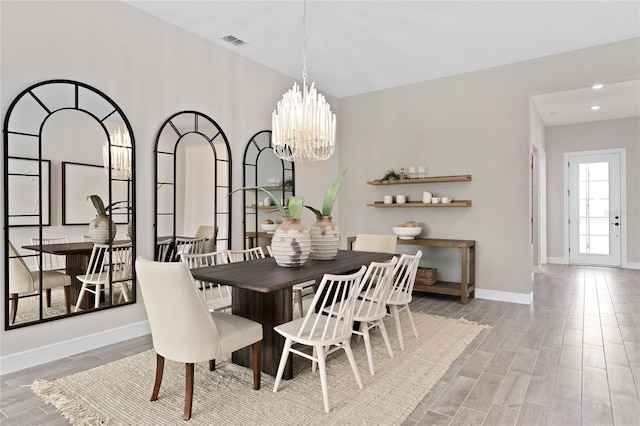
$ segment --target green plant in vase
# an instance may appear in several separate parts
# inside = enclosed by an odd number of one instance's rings
[[[336,257],[340,243],[340,232],[338,226],[332,222],[331,213],[344,176],[347,173],[345,169],[328,188],[323,201],[321,211],[310,206],[305,206],[316,215],[316,222],[310,227],[311,245],[310,255],[315,260],[331,260]]]
[[[272,193],[261,187],[245,187],[234,191],[231,193],[241,190],[253,189],[265,192],[283,218],[283,222],[275,231],[272,237],[271,246],[277,265],[284,267],[298,267],[304,265],[309,256],[311,242],[309,232],[300,222],[300,218],[304,205],[304,198],[297,196],[290,197],[287,204],[283,205]]]
[[[92,203],[96,210],[97,215],[89,224],[88,234],[91,240],[95,243],[105,244],[114,239],[116,234],[116,224],[111,220],[107,214],[108,210],[105,206],[100,196],[94,194],[87,197]]]

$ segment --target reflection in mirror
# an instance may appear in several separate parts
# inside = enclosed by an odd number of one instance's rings
[[[89,266],[94,243],[83,238],[88,233],[89,223],[96,217],[96,210],[87,199],[87,195],[98,194],[107,207],[120,200],[122,209],[107,208],[107,214],[114,220],[111,230],[116,229],[116,241],[124,240],[132,245],[131,254],[135,256],[135,193],[132,183],[135,173],[133,160],[127,173],[119,174],[103,166],[103,147],[106,141],[107,166],[110,151],[115,148],[111,135],[119,129],[130,134],[131,143],[120,155],[130,159],[134,159],[134,143],[130,124],[119,107],[103,93],[82,83],[68,80],[52,80],[39,83],[23,91],[9,107],[4,124],[5,257],[4,261],[5,305],[5,329],[33,324],[66,316],[75,311],[82,313],[135,302],[135,275],[132,269],[128,270],[127,280],[114,280],[114,275],[127,266],[121,261],[116,261],[109,251],[105,265],[106,277],[99,288],[94,284],[87,288],[97,294],[81,298],[82,278]],[[122,282],[126,283],[126,299],[124,294]],[[127,224],[131,224],[131,231],[127,232]],[[108,248],[116,243],[109,241]]]
[[[156,137],[155,163],[156,199],[155,203],[156,217],[155,229],[156,245],[156,261],[179,261],[180,253],[208,252],[229,248],[231,221],[231,200],[228,196],[231,186],[231,161],[230,148],[225,134],[215,121],[201,113],[193,111],[184,111],[175,114],[164,122]]]
[[[291,196],[295,195],[295,176],[294,163],[281,159],[276,156],[271,144],[272,132],[266,130],[256,133],[249,141],[245,149],[243,164],[244,176],[243,187],[261,187],[267,190],[285,204]],[[258,245],[265,246],[270,244],[270,240],[274,230],[274,225],[281,222],[281,217],[270,204],[267,194],[258,190],[246,190],[244,197],[244,245],[246,249]]]

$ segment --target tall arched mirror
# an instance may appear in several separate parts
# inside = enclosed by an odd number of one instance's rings
[[[216,122],[204,114],[194,111],[182,111],[168,118],[162,125],[156,137],[155,162],[155,179],[156,185],[155,216],[156,260],[165,261],[179,261],[180,252],[207,252],[230,248],[231,212],[231,197],[227,197],[231,188],[231,153],[226,135]]]
[[[295,195],[295,170],[293,162],[283,160],[277,157],[272,147],[272,131],[265,130],[259,132],[252,136],[246,146],[243,159],[243,187],[262,187],[280,199],[283,204],[287,202],[289,197]],[[255,190],[246,190],[244,198],[244,234],[245,248],[268,245],[275,227],[281,220],[280,214],[274,211],[275,207],[270,205],[267,195],[263,191]]]
[[[4,253],[5,329],[34,324],[76,314],[91,312],[135,302],[135,273],[130,259],[135,257],[135,172],[134,137],[130,124],[120,107],[102,92],[86,84],[69,80],[49,80],[31,86],[17,96],[8,109],[4,124]],[[108,233],[115,231],[115,239],[106,240],[106,250],[99,259],[105,267],[99,285],[86,285],[90,267],[98,263],[94,241],[87,240],[91,223],[97,215],[97,210],[89,199],[89,195],[99,195],[111,220],[107,226]],[[113,255],[113,246],[127,245],[127,257],[115,262]]]

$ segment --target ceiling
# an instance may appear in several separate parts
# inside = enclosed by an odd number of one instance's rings
[[[306,5],[306,42],[308,78],[323,92],[339,98],[442,77],[613,42],[640,36],[640,1],[343,1],[309,0]],[[302,80],[303,21],[304,1],[155,1],[125,0],[128,4],[298,80]],[[223,40],[224,35],[232,35],[246,43],[238,47]],[[565,106],[567,100],[538,98],[547,108],[552,101]],[[583,98],[575,90],[568,92],[569,98]],[[598,95],[603,96],[611,91],[601,90]],[[640,98],[635,91],[635,107]],[[568,114],[555,114],[557,119]]]

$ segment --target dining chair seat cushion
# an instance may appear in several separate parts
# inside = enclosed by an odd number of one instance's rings
[[[48,289],[70,285],[71,285],[71,276],[61,273],[57,271],[42,271],[43,283],[43,289]],[[39,287],[40,275],[40,271],[29,271],[30,274],[33,280],[35,289]]]
[[[324,329],[330,330],[339,328],[343,321],[326,315],[320,315],[316,313],[307,313],[313,317],[308,322],[305,328],[301,330],[305,318],[300,318],[278,326],[274,327],[275,330],[286,338],[288,337],[295,338],[295,342],[313,346],[326,346],[339,343],[345,339],[345,336],[350,336],[351,332],[349,327],[346,328],[347,332],[345,335],[337,335],[333,338],[330,333],[327,334],[328,338],[322,339],[322,334]],[[314,325],[313,334],[309,335]],[[335,324],[339,321],[340,324]]]
[[[221,312],[210,312],[215,324],[219,335],[220,353],[227,354],[252,344],[263,339],[263,330],[261,324],[237,315],[233,315]]]

